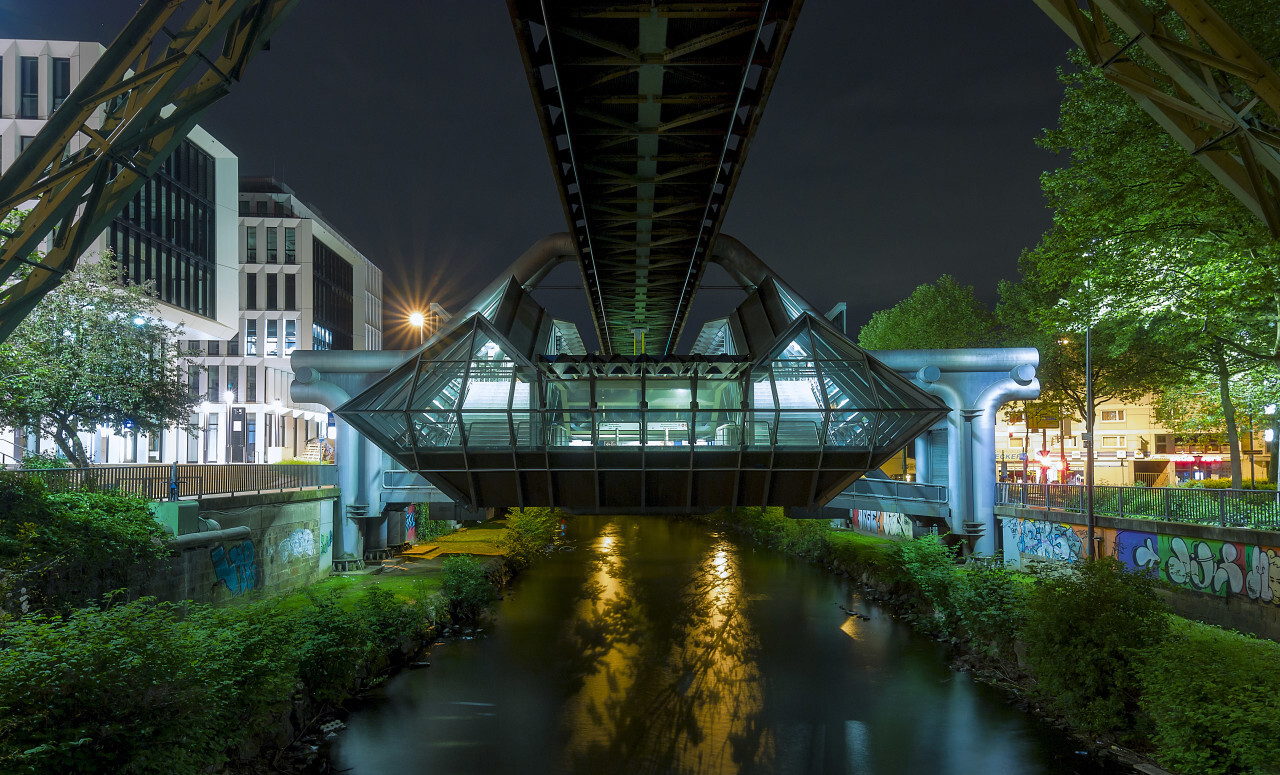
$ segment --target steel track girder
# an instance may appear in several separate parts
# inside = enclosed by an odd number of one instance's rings
[[[34,199],[36,204],[0,248],[0,287],[22,268],[30,273],[0,289],[0,343],[42,299],[72,270],[82,254],[190,132],[204,112],[240,78],[250,58],[261,49],[298,0],[148,0],[0,180],[0,220]],[[34,254],[41,242],[52,233],[52,247],[42,258]]]

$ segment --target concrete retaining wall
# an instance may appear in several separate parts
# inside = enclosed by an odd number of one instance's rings
[[[1280,534],[1273,532],[1149,520],[1125,519],[1097,516],[1095,535],[1099,554],[1115,556],[1129,568],[1153,571],[1172,588],[1164,594],[1174,611],[1180,615],[1280,641]],[[1081,515],[1002,506],[998,508],[1003,529],[1005,560],[1019,567],[1046,559],[1074,562],[1086,557],[1087,528]]]
[[[211,497],[200,500],[200,517],[216,521],[223,530],[204,541],[184,535],[185,548],[173,557],[167,569],[152,580],[146,592],[164,600],[194,600],[198,602],[221,602],[254,591],[280,592],[299,588],[329,574],[332,559],[333,517],[338,495],[337,487],[317,490],[225,497]],[[247,537],[223,540],[230,528],[247,528]]]

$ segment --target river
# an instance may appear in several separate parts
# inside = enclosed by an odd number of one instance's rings
[[[1078,754],[1069,738],[1008,705],[1003,694],[947,667],[945,649],[861,598],[849,582],[705,527],[655,518],[585,517],[571,521],[566,546],[516,579],[485,632],[434,647],[429,668],[400,674],[386,683],[376,699],[355,711],[332,749],[332,765],[350,775],[441,773],[930,773],[1103,773],[1101,766]],[[848,616],[842,605],[870,618]]]

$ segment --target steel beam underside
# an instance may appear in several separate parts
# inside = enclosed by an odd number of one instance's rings
[[[568,221],[578,249],[584,284],[603,353],[666,355],[675,347],[733,190],[801,6],[801,0],[709,1],[698,3],[605,2],[585,3],[562,0],[507,0]]]

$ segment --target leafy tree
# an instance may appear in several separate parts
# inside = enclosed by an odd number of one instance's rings
[[[927,284],[917,287],[909,297],[890,308],[876,312],[858,334],[858,344],[862,347],[875,350],[918,349],[944,349],[989,346],[996,340],[996,320],[984,304],[977,299],[972,286],[961,286],[949,275],[943,274],[934,285]]]
[[[185,424],[197,400],[189,394],[183,375],[188,360],[179,348],[181,332],[158,320],[158,303],[145,286],[119,282],[121,268],[109,255],[96,262],[82,262],[55,291],[51,291],[0,347],[0,426],[36,428],[53,439],[64,455],[77,467],[87,467],[91,461],[77,434],[106,426],[117,432],[154,433]]]

